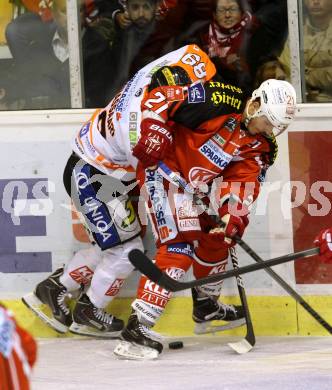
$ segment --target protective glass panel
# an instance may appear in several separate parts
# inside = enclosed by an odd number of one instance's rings
[[[78,47],[68,49],[66,27],[66,0],[60,0],[36,2],[32,0],[19,0],[26,6],[27,10],[20,8],[23,14],[12,14],[12,22],[6,25],[6,46],[11,57],[10,65],[3,74],[1,82],[7,94],[1,101],[5,103],[2,109],[16,109],[21,105],[23,109],[62,108],[70,108],[75,86],[81,81],[73,76],[72,70],[81,64],[81,73],[83,88],[83,108],[104,107],[116,93],[140,68],[164,54],[189,43],[196,43],[213,58],[222,76],[228,81],[246,89],[251,90],[266,79],[271,77],[283,79],[287,76],[284,67],[278,60],[287,37],[287,0],[276,0],[272,2],[252,0],[161,0],[82,0],[78,3],[81,10],[80,32],[81,38],[81,60],[69,70],[68,56],[73,56]],[[60,41],[55,35],[57,31],[57,25],[61,25]]]
[[[11,21],[6,27],[5,31],[6,41],[12,60],[3,77],[4,79],[5,95],[3,100],[7,101],[8,109],[19,109],[70,108],[69,68],[68,64],[69,52],[67,42],[67,35],[66,0],[58,0],[44,3],[43,12],[39,13],[39,7],[34,2],[25,0],[20,7],[14,7]]]
[[[332,58],[331,54],[332,40],[332,2],[329,0],[303,0],[303,24],[302,31],[304,76],[305,80],[305,102],[316,102],[323,103],[332,101]]]

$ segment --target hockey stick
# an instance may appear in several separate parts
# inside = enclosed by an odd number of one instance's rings
[[[302,306],[315,320],[331,334],[332,334],[332,326],[323,319],[292,287],[287,283],[274,271],[268,267],[264,267],[264,269],[282,288]],[[265,261],[239,237],[235,237],[235,240],[238,245],[255,260],[257,264],[266,265],[267,262]],[[316,251],[309,256],[316,255],[314,254],[319,254],[319,248],[313,248],[312,250],[316,249]]]
[[[213,212],[203,201],[204,195],[195,193],[193,188],[181,177],[171,170],[167,165],[162,162],[158,163],[158,169],[163,172],[165,177],[175,184],[181,187],[183,190],[193,194],[193,199],[197,206],[207,213],[218,223],[220,220]],[[291,296],[319,323],[332,335],[332,327],[309,305],[293,288],[274,271],[266,267],[264,267],[267,273]],[[238,237],[232,238],[258,263],[264,263],[263,259],[258,256],[256,252],[251,249],[242,239]],[[318,249],[314,255],[319,253]]]
[[[228,346],[237,352],[237,353],[242,354],[249,352],[254,346],[256,341],[252,322],[246,295],[242,278],[239,274],[236,278],[237,285],[246,323],[247,331],[245,338],[241,341],[232,343],[228,343]],[[230,248],[230,254],[234,270],[239,270],[238,260],[234,246],[233,248]]]
[[[240,275],[236,275],[236,280],[239,294],[244,314],[247,331],[245,338],[239,342],[234,343],[230,343],[227,345],[240,354],[247,353],[252,349],[255,344],[255,336],[245,291],[243,281]],[[200,194],[195,192],[195,189],[180,176],[174,172],[163,162],[159,162],[158,167],[159,170],[167,180],[178,186],[187,192],[193,195],[193,199],[197,206],[205,212],[209,211],[207,205],[203,201],[204,195],[200,196]],[[232,248],[230,251],[233,267],[235,271],[239,269],[238,261],[235,248]],[[212,209],[210,213],[211,218],[216,219],[214,211]]]
[[[280,257],[254,264],[252,264],[224,272],[215,274],[202,278],[185,282],[176,281],[160,270],[142,251],[135,249],[129,252],[129,260],[135,267],[137,269],[155,283],[168,290],[174,292],[183,290],[227,279],[231,277],[235,277],[243,274],[252,272],[298,259],[312,256],[319,253],[319,248],[313,248],[299,252],[288,254]]]

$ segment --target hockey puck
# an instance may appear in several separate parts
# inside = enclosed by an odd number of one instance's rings
[[[180,349],[184,347],[182,346],[184,346],[182,341],[176,341],[174,342],[170,342],[169,345],[169,349]]]

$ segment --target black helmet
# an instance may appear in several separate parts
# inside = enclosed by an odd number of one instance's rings
[[[174,85],[181,86],[189,85],[192,83],[190,78],[188,74],[182,67],[178,66],[163,66],[156,71],[153,75],[149,87],[149,92],[155,88],[162,86],[176,86]]]

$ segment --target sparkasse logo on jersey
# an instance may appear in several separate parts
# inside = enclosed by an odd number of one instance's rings
[[[221,169],[224,169],[229,163],[232,159],[233,156],[225,152],[219,147],[211,140],[209,140],[204,144],[203,144],[199,150],[201,154],[205,156],[210,162],[216,166]]]

